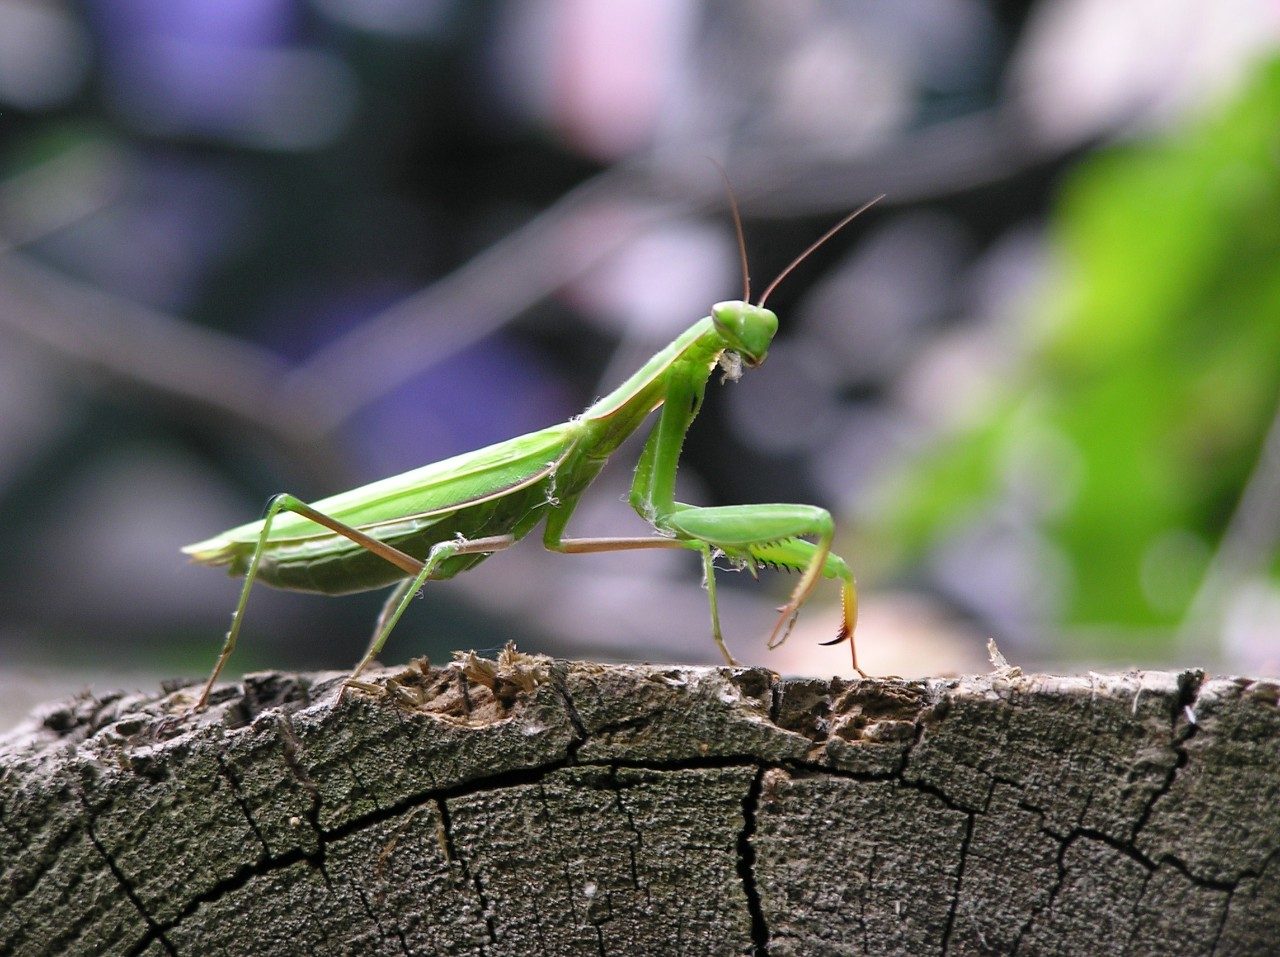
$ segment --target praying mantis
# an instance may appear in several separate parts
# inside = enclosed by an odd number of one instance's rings
[[[768,638],[768,648],[784,642],[800,609],[823,577],[840,580],[842,618],[833,645],[849,640],[854,669],[859,673],[853,637],[857,614],[856,580],[845,561],[831,552],[835,525],[827,509],[798,503],[697,507],[675,501],[676,473],[684,439],[701,406],[707,381],[718,366],[729,381],[765,360],[779,320],[764,304],[783,279],[813,252],[881,197],[848,214],[784,268],[752,305],[741,217],[730,193],[743,277],[743,299],[720,302],[618,387],[571,420],[307,504],[287,492],[272,497],[263,518],[183,548],[195,563],[222,567],[245,578],[222,649],[194,707],[203,708],[238,639],[251,587],[258,580],[282,589],[340,595],[394,585],[377,620],[369,647],[346,681],[351,682],[376,658],[411,601],[428,580],[449,579],[513,544],[545,520],[543,544],[550,551],[574,554],[657,548],[695,550],[701,555],[714,641],[729,666],[736,664],[723,639],[717,604],[714,561],[721,556],[738,568],[773,567],[802,573]],[[660,414],[640,453],[629,497],[632,508],[655,529],[650,537],[566,538],[566,527],[582,495],[616,449],[656,411]]]

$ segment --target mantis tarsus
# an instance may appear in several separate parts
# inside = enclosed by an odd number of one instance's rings
[[[237,641],[252,583],[258,579],[280,588],[336,595],[374,589],[399,582],[387,597],[366,653],[349,676],[352,680],[375,658],[408,605],[427,580],[448,579],[515,543],[545,518],[544,545],[550,551],[582,553],[654,548],[686,548],[701,553],[715,642],[729,665],[736,664],[723,641],[717,607],[714,561],[721,556],[741,567],[769,566],[802,572],[770,635],[770,649],[784,641],[799,610],[822,577],[841,579],[842,619],[834,644],[848,639],[858,673],[852,638],[857,610],[854,578],[845,561],[830,552],[835,527],[828,511],[812,505],[784,504],[695,507],[675,501],[675,479],[683,440],[702,403],[706,383],[718,365],[730,379],[763,362],[778,327],[777,315],[763,306],[771,292],[804,259],[877,199],[841,220],[787,266],[751,305],[745,248],[736,202],[732,206],[743,270],[744,299],[720,302],[616,389],[570,421],[398,475],[308,505],[286,492],[273,497],[263,518],[182,549],[199,563],[223,567],[245,579],[223,648],[195,706],[203,707]],[[657,409],[660,415],[640,454],[629,503],[655,529],[655,537],[566,538],[565,528],[582,494],[621,443]]]

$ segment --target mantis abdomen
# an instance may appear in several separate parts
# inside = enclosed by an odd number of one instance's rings
[[[350,594],[384,587],[405,579],[405,572],[366,549],[353,548],[349,539],[334,534],[289,541],[276,541],[263,553],[257,576],[272,586],[298,591],[335,595]],[[538,523],[548,502],[550,478],[514,493],[451,512],[408,517],[385,525],[361,528],[367,534],[421,561],[425,560],[432,546],[449,540],[481,538],[493,534],[510,534],[519,539]],[[432,580],[448,579],[490,557],[488,553],[460,554],[444,560],[431,576]],[[224,561],[232,575],[244,575],[255,546],[246,542],[227,549]]]

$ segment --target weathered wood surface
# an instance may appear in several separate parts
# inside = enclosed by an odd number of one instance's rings
[[[1280,952],[1280,690],[1274,682],[1155,672],[1064,678],[1003,673],[932,681],[778,680],[767,671],[524,661],[495,674],[491,665],[381,673],[378,692],[338,694],[337,676],[262,674],[221,690],[207,713],[186,715],[181,694],[86,697],[48,709],[0,742],[0,952],[18,954],[862,954],[1259,954]]]

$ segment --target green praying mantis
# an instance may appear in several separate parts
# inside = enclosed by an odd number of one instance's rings
[[[835,526],[828,510],[798,503],[697,507],[675,501],[676,473],[684,439],[701,406],[707,381],[718,366],[730,380],[764,361],[778,327],[778,316],[764,306],[770,294],[801,262],[880,197],[844,217],[782,270],[753,305],[741,219],[730,193],[743,275],[743,300],[720,302],[618,387],[567,422],[428,465],[308,504],[285,492],[272,497],[263,518],[182,549],[197,563],[225,567],[245,580],[220,654],[195,706],[202,709],[237,642],[251,588],[256,579],[283,589],[339,595],[394,585],[381,611],[368,649],[347,680],[351,683],[377,656],[409,604],[428,580],[449,579],[515,543],[545,519],[543,545],[550,551],[574,554],[657,548],[693,549],[701,555],[714,640],[728,665],[736,664],[723,639],[717,606],[714,563],[719,556],[754,573],[761,566],[802,572],[767,641],[771,649],[784,642],[800,609],[823,576],[841,581],[842,618],[834,644],[849,640],[855,670],[861,675],[852,638],[858,610],[854,577],[845,561],[831,552]],[[583,493],[615,451],[656,409],[661,411],[639,457],[628,501],[657,534],[637,537],[566,538],[565,529]]]

